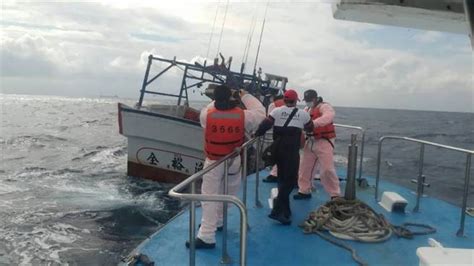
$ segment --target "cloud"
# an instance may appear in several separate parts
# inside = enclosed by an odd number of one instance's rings
[[[54,49],[48,48],[45,44],[47,41],[40,36],[33,36],[26,34],[17,39],[5,38],[1,39],[0,44],[2,48],[1,70],[2,76],[48,76],[58,71],[56,62],[61,56]]]
[[[208,49],[211,58],[216,54],[225,5],[221,3],[212,40],[209,47],[210,34],[216,10],[216,3],[175,2],[139,3],[131,8],[129,2],[118,1],[101,3],[18,3],[5,5],[3,11],[1,50],[2,86],[9,90],[13,88],[34,93],[60,92],[65,94],[82,93],[95,94],[104,93],[135,97],[141,85],[149,54],[192,63],[196,61],[203,63]],[[416,102],[433,102],[425,108],[437,108],[444,91],[453,90],[452,100],[464,103],[438,107],[444,110],[470,110],[472,106],[466,99],[472,99],[472,66],[468,38],[451,34],[400,29],[332,19],[330,4],[271,2],[268,7],[265,27],[258,64],[263,71],[288,77],[290,86],[301,92],[306,89],[313,88],[335,105],[410,108],[417,108]],[[257,18],[246,67],[247,72],[252,72],[266,3],[252,3],[230,2],[220,49],[225,56],[233,56],[233,69],[238,71],[246,44],[252,18],[256,14]],[[180,85],[182,71],[174,67],[154,84],[152,88],[174,93]],[[152,76],[165,68],[167,64],[154,62],[151,68]],[[394,103],[392,99],[398,97],[408,99]],[[191,97],[201,98],[198,92]]]
[[[433,31],[428,31],[417,35],[413,38],[418,42],[424,43],[426,44],[433,43],[441,39],[442,37],[442,33]]]

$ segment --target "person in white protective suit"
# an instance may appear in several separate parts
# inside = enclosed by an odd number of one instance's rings
[[[298,182],[299,192],[292,197],[296,200],[303,200],[311,198],[312,185],[312,181],[316,174],[318,168],[319,168],[321,183],[326,191],[332,199],[340,196],[341,192],[340,190],[339,179],[336,173],[333,156],[334,145],[336,136],[335,127],[333,123],[335,115],[335,111],[331,105],[320,98],[315,90],[307,90],[304,94],[304,99],[307,105],[305,109],[310,115],[314,125],[314,129],[304,147],[303,154],[300,164]]]
[[[242,91],[240,92],[241,102],[245,105],[246,109],[241,109],[233,99],[231,89],[225,85],[220,85],[215,88],[214,93],[214,101],[210,103],[207,107],[203,108],[200,114],[200,122],[205,131],[205,139],[204,148],[206,156],[204,167],[205,168],[221,158],[229,154],[244,143],[245,137],[245,132],[251,133],[256,130],[261,121],[265,118],[265,109],[261,102],[253,96]],[[204,201],[202,203],[202,215],[201,224],[197,236],[195,244],[197,249],[209,249],[215,247],[215,232],[221,228],[223,223],[223,203]],[[223,194],[224,190],[224,164],[221,164],[203,176],[203,180],[201,190],[201,194]],[[228,178],[228,193],[231,195],[236,195],[239,189],[241,178],[241,158],[238,156],[229,161]],[[189,247],[189,242],[186,242],[186,246]]]

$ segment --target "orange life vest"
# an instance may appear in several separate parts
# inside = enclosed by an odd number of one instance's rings
[[[205,145],[204,149],[207,157],[212,160],[217,160],[233,152],[235,148],[240,146],[244,143],[245,137],[245,122],[244,111],[238,107],[228,110],[218,110],[213,107],[209,107],[207,114],[205,136]]]
[[[275,107],[280,107],[284,105],[285,104],[283,99],[277,99],[279,100],[275,100],[274,103]]]
[[[326,126],[314,128],[313,134],[316,139],[326,138],[327,139],[331,139],[336,137],[335,128],[334,124],[332,122]],[[312,120],[316,119],[322,116],[322,113],[321,113],[319,108],[315,107],[310,111],[310,115],[311,119]]]

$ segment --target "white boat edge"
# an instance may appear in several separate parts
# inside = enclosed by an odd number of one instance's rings
[[[203,145],[203,131],[198,121],[196,121],[196,110],[185,106],[157,105],[155,109],[147,107],[137,108],[131,107],[118,102],[118,119],[119,133],[128,138],[127,175],[129,176],[140,177],[161,182],[174,183],[178,183],[198,171],[202,169],[204,160]],[[190,109],[194,120],[183,118],[189,114]]]

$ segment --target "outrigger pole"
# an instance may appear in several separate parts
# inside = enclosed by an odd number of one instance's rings
[[[466,22],[468,26],[469,34],[468,32],[470,39],[471,43],[471,47],[474,51],[474,34],[473,30],[474,18],[474,1],[470,0],[464,0],[464,8],[466,16]]]
[[[254,68],[253,72],[255,76],[256,74],[256,68],[261,45],[263,35],[266,19],[267,11],[269,3],[268,1],[265,9],[264,18],[262,25],[259,41],[259,44],[257,49],[256,58],[254,64]]]
[[[220,64],[214,64],[206,66],[207,61],[206,60],[203,66],[198,63],[192,64],[177,61],[175,56],[172,60],[156,57],[151,54],[148,58],[148,62],[141,90],[140,91],[140,97],[136,107],[139,108],[142,106],[145,94],[151,94],[178,98],[178,105],[181,105],[183,98],[188,103],[188,94],[187,90],[194,87],[201,87],[204,83],[223,84],[227,84],[233,87],[242,88],[246,83],[255,84],[257,85],[248,89],[251,94],[257,93],[256,89],[265,90],[270,88],[270,81],[261,79],[253,75],[247,74],[240,72],[234,72],[230,70],[230,61],[227,66],[224,61]],[[179,94],[174,94],[161,92],[149,89],[148,86],[154,81],[173,67],[179,68],[184,71]],[[153,61],[165,62],[169,64],[166,68],[154,76],[150,76],[151,65]]]

